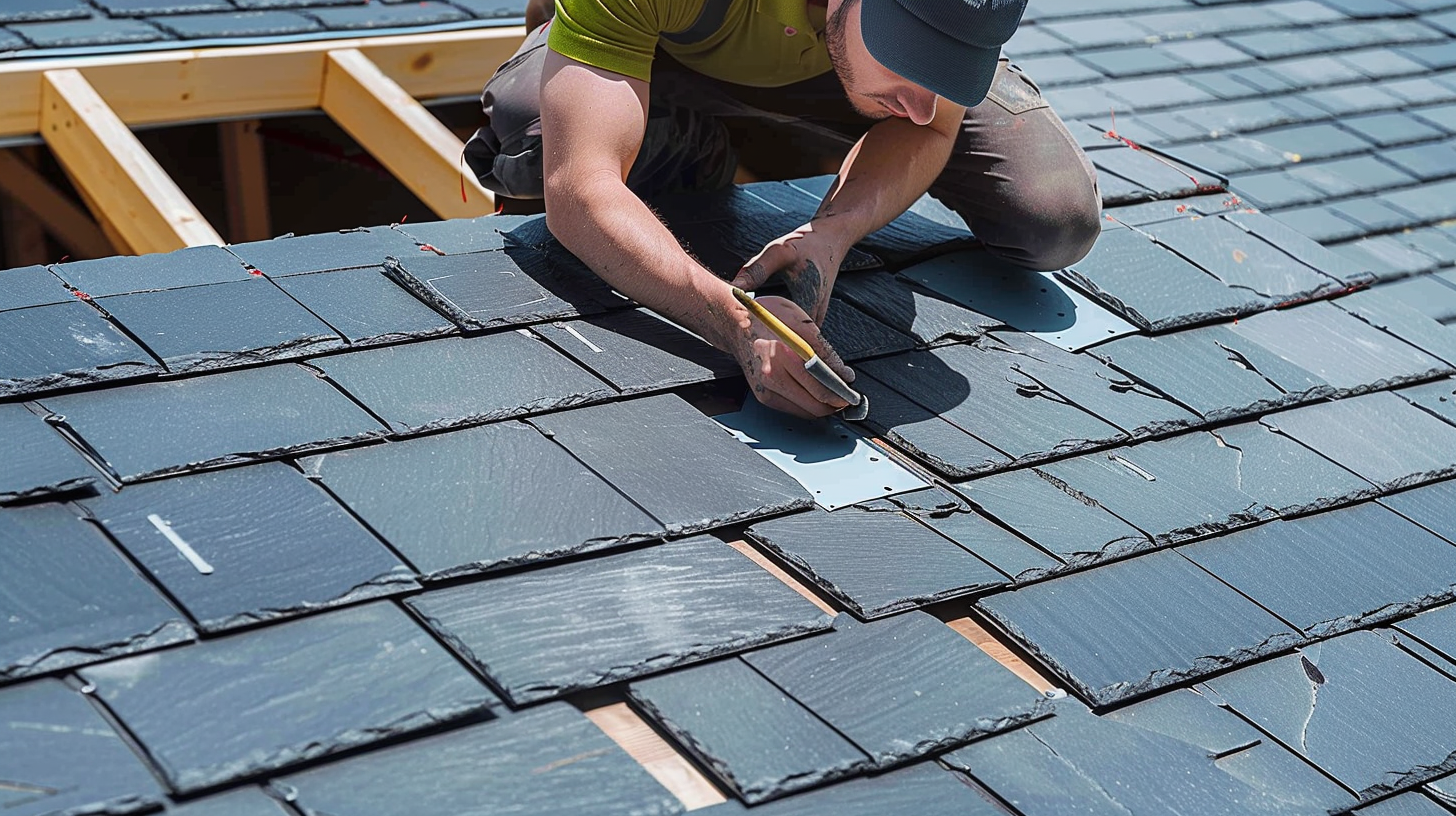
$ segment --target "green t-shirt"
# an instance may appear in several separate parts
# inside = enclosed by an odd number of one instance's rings
[[[582,63],[649,82],[654,52],[659,46],[686,67],[710,77],[737,84],[760,87],[778,87],[809,79],[832,69],[821,31],[824,25],[822,6],[808,7],[804,0],[556,0],[556,11],[547,42],[554,51]]]

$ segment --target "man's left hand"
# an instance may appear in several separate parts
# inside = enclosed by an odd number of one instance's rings
[[[756,290],[775,274],[782,274],[791,300],[797,304],[818,324],[822,325],[829,305],[829,299],[845,252],[821,232],[815,232],[811,222],[770,243],[757,255],[743,266],[733,281],[734,285],[746,291]]]

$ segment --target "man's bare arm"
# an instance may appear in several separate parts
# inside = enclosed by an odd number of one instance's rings
[[[541,98],[544,180],[548,226],[561,242],[617,290],[686,327],[737,358],[761,402],[799,415],[827,415],[845,404],[808,374],[794,353],[767,333],[733,298],[728,284],[717,278],[690,257],[648,207],[626,187],[625,178],[639,150],[647,123],[648,86],[645,82],[588,66],[551,51],[546,58]],[[767,298],[764,304],[801,330],[848,379],[853,376],[826,347],[807,317],[790,302]]]

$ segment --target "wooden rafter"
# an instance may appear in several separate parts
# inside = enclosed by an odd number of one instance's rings
[[[221,238],[85,78],[76,68],[45,72],[40,122],[41,134],[71,178],[135,253],[166,252],[190,246],[224,243]]]
[[[30,162],[13,150],[0,150],[0,188],[17,206],[25,208],[42,224],[45,230],[70,254],[81,257],[101,257],[112,253],[114,248],[93,219],[87,213],[85,209],[48,181]]]
[[[254,119],[221,123],[219,127],[221,173],[227,198],[228,216],[228,238],[234,243],[263,240],[273,237],[269,207],[267,173],[263,143],[259,130],[262,122]]]
[[[486,215],[493,211],[493,199],[471,174],[462,172],[461,159],[463,144],[442,123],[358,49],[329,51],[320,103],[323,110],[441,218],[460,218]]]

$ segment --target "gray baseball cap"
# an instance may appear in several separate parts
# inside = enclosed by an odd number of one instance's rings
[[[983,101],[994,77],[1002,45],[1014,34],[1026,7],[1026,0],[861,0],[861,27],[866,47],[876,60],[899,75],[961,105],[972,107]]]

